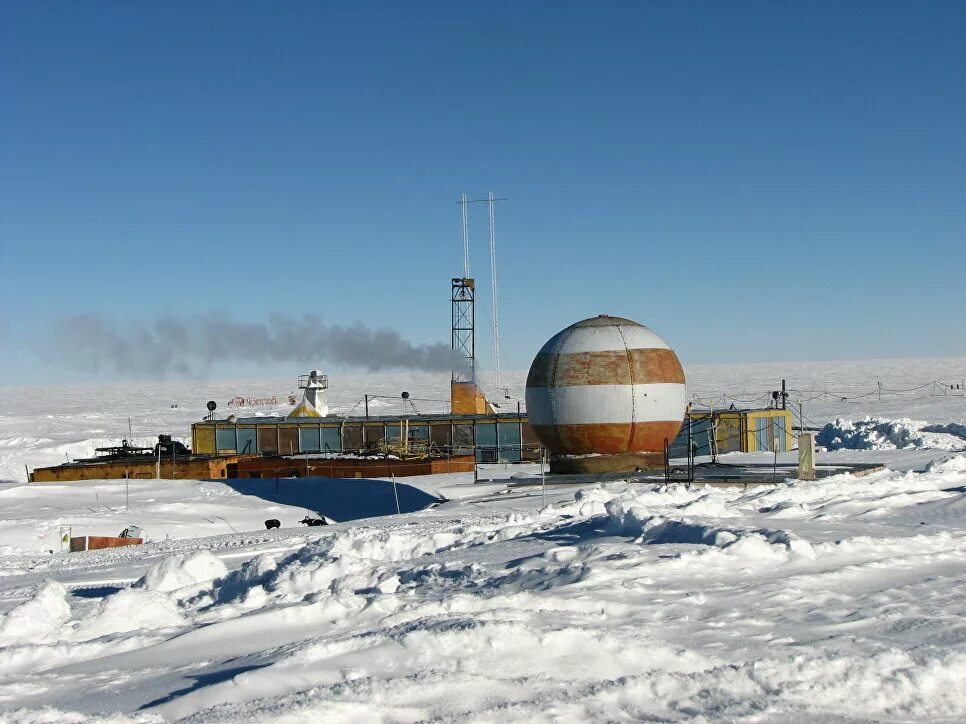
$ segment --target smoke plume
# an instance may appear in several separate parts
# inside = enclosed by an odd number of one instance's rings
[[[132,328],[120,329],[99,314],[78,314],[62,318],[55,324],[54,345],[67,364],[95,372],[112,372],[123,376],[152,377],[204,375],[214,362],[287,363],[312,366],[322,362],[370,371],[398,368],[427,371],[448,371],[462,366],[466,362],[447,345],[438,343],[415,345],[403,339],[398,332],[385,328],[373,329],[358,323],[347,326],[327,324],[313,314],[299,318],[273,313],[266,324],[235,322],[222,315],[212,313],[180,318],[167,317]]]

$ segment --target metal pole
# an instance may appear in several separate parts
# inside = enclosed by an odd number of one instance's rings
[[[158,456],[156,466],[156,480],[161,478],[160,472],[161,466],[161,447],[159,442],[157,447],[158,451]]]
[[[774,453],[773,470],[773,483],[777,483],[777,462],[778,448],[779,438],[775,435],[772,440],[773,444]]]
[[[493,348],[496,384],[497,389],[501,386],[501,370],[499,336],[499,325],[497,291],[497,274],[495,240],[495,213],[494,194],[489,191],[487,199],[489,222],[490,270],[491,282],[492,324]]]
[[[398,495],[396,483],[394,476],[391,471],[390,473],[393,487],[393,489],[397,510],[397,514],[401,514],[401,510]]]
[[[692,421],[689,415],[687,419],[688,425],[687,429],[688,433],[688,477],[690,483],[694,478],[694,448],[692,428]]]
[[[464,263],[464,279],[469,277],[469,245],[468,222],[467,195],[464,192],[461,196],[462,224]]]
[[[541,476],[542,504],[545,508],[546,504],[546,496],[545,473],[545,458],[546,450],[543,448],[541,448],[541,458],[540,456],[541,470],[540,468]]]
[[[126,511],[129,510],[129,476],[127,468],[125,471],[125,492],[126,502],[125,507]]]
[[[781,393],[782,399],[782,410],[786,409],[786,399],[787,395],[786,388],[786,380],[782,379]]]

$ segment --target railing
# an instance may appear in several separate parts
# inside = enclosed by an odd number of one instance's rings
[[[691,421],[686,418],[686,440],[683,445],[679,443],[676,445],[665,437],[663,448],[663,459],[664,477],[666,483],[677,482],[692,482],[694,478],[694,468],[695,452],[697,445],[692,433]],[[673,465],[671,460],[682,457],[686,458],[686,462],[683,468],[679,465]]]

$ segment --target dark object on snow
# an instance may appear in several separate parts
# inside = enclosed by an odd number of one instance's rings
[[[309,516],[305,516],[305,518],[299,522],[308,526],[322,526],[327,525],[327,521],[323,518],[310,518]]]
[[[123,538],[141,538],[141,530],[139,526],[131,525],[126,528],[120,533],[118,537]]]
[[[266,529],[280,528],[280,521],[276,519],[269,519],[264,521]]]
[[[158,436],[158,442],[154,448],[154,455],[160,455],[167,457],[182,455],[187,457],[192,451],[179,441],[173,440],[170,434],[162,434]]]

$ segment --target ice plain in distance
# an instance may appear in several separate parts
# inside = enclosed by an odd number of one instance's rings
[[[573,487],[497,492],[501,486],[472,486],[469,475],[428,476],[412,484],[452,500],[421,512],[341,523],[322,530],[294,527],[298,504],[265,513],[271,503],[220,483],[184,482],[173,488],[150,481],[132,482],[129,511],[117,481],[60,486],[50,500],[22,483],[0,484],[0,717],[15,721],[221,721],[634,720],[962,721],[966,714],[966,459],[955,432],[966,422],[966,398],[928,385],[933,379],[956,384],[966,373],[966,361],[950,359],[698,367],[688,369],[690,395],[754,400],[786,379],[809,421],[850,442],[824,459],[875,459],[889,465],[881,474],[740,490],[613,484]],[[0,389],[0,477],[22,481],[22,466],[52,463],[125,436],[130,415],[136,443],[164,430],[183,436],[209,399],[287,394],[294,380]],[[44,553],[47,539],[25,542],[73,519],[87,526],[137,522],[169,532],[140,548],[72,555]],[[386,393],[382,409],[400,411],[399,390],[408,390],[422,409],[442,409],[447,377],[398,374],[332,381],[332,409],[348,411],[364,393]],[[512,405],[522,396],[523,374],[506,375]],[[286,519],[282,530],[258,529],[265,516]],[[524,477],[534,471],[527,466],[507,471]],[[493,400],[504,398],[487,379]]]

